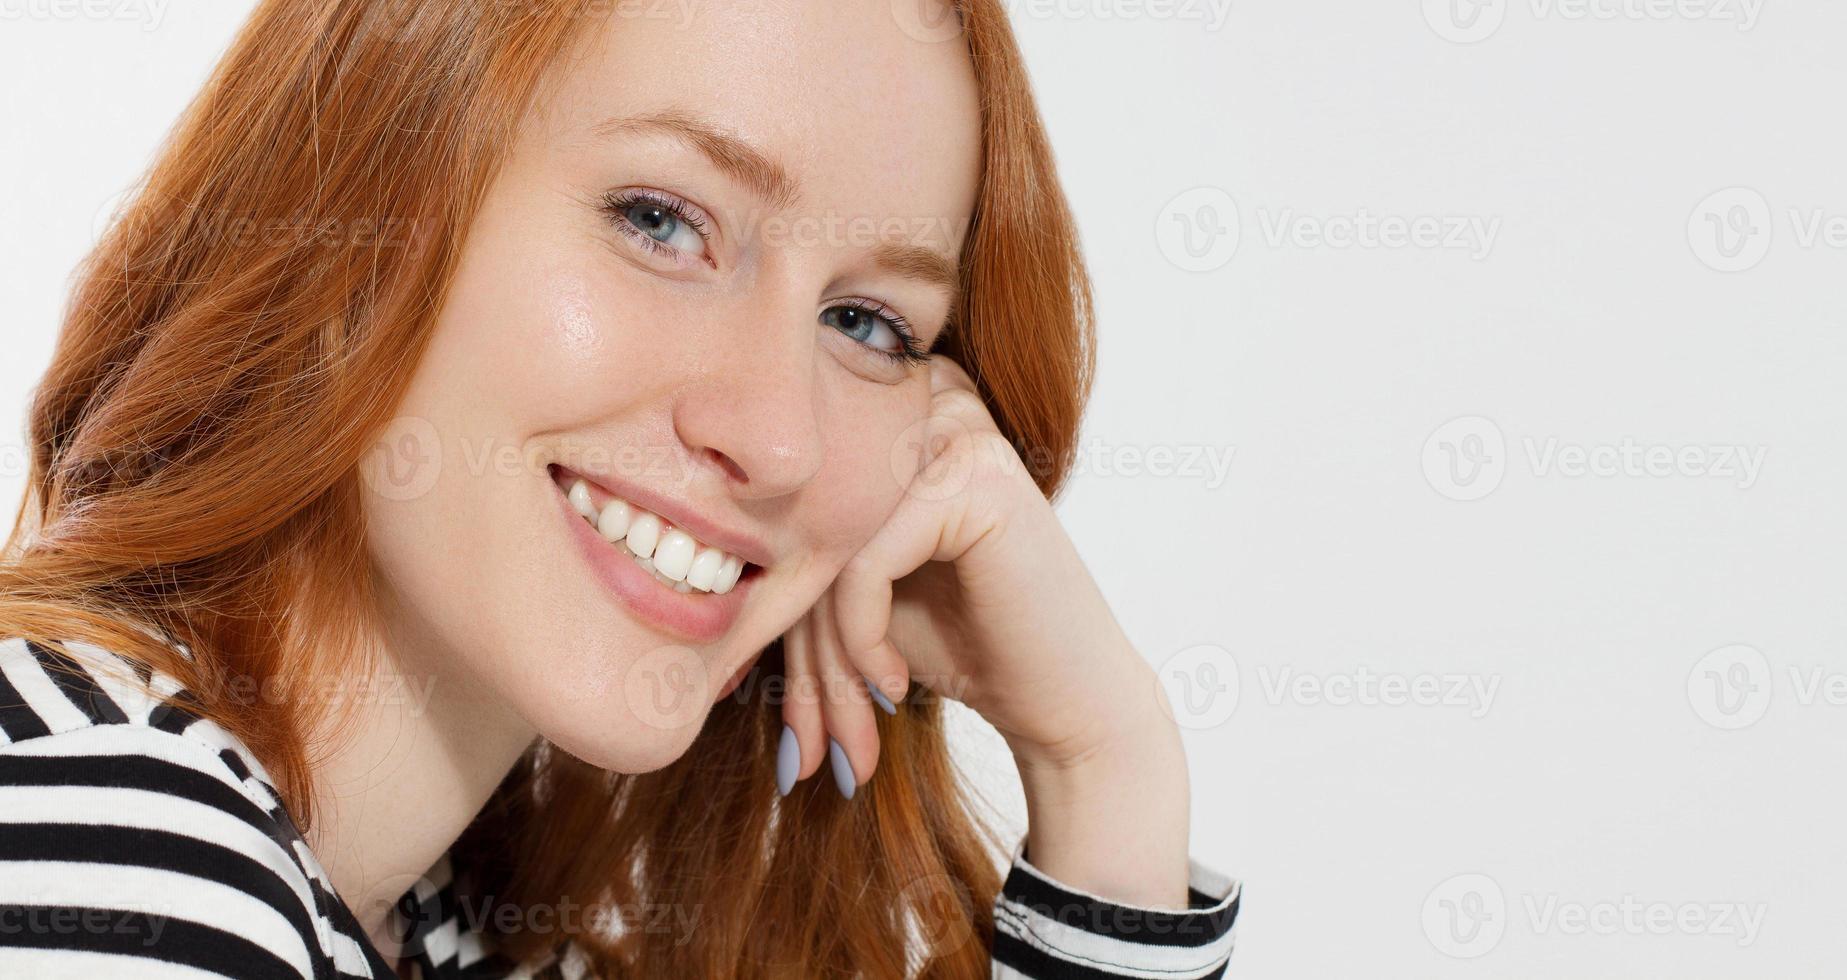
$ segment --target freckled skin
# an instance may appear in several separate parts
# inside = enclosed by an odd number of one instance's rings
[[[509,447],[534,464],[600,451],[627,478],[669,492],[715,522],[760,538],[774,557],[723,639],[694,651],[710,696],[745,662],[807,612],[849,558],[895,509],[908,473],[893,463],[893,445],[931,404],[927,368],[893,365],[818,318],[835,300],[866,297],[898,309],[929,342],[949,310],[942,289],[873,270],[864,242],[751,234],[778,219],[857,217],[935,222],[954,255],[977,193],[979,140],[977,90],[965,46],[912,39],[880,0],[780,3],[700,3],[690,20],[618,16],[594,27],[522,132],[475,220],[429,349],[397,414],[429,419],[443,436],[442,471],[432,491],[411,501],[368,500],[372,550],[398,601],[400,630],[452,693],[476,699],[484,724],[534,731],[591,763],[625,772],[659,768],[685,752],[704,717],[703,707],[666,725],[630,704],[633,672],[673,641],[610,600],[569,545],[543,465],[500,465],[495,454]],[[800,183],[800,200],[774,211],[691,149],[659,135],[592,136],[603,120],[679,109],[751,143]],[[610,190],[654,188],[691,202],[716,219],[716,268],[654,257],[619,232],[600,202]]]
[[[536,105],[472,226],[435,332],[397,414],[423,420],[443,438],[442,467],[429,492],[407,501],[368,497],[368,540],[387,591],[388,629],[399,669],[438,681],[427,715],[377,719],[325,774],[333,786],[369,786],[380,772],[422,772],[428,785],[354,794],[326,825],[341,893],[367,895],[379,867],[420,872],[462,828],[536,734],[595,766],[629,773],[661,768],[687,751],[719,688],[766,645],[784,636],[792,688],[819,681],[824,697],[791,693],[781,704],[804,780],[827,764],[846,793],[878,768],[878,734],[864,678],[899,698],[913,682],[964,702],[1005,737],[1023,781],[1033,865],[1074,888],[1130,903],[1184,907],[1188,891],[1188,771],[1177,728],[1155,673],[1122,632],[1070,539],[961,369],[943,357],[925,366],[890,361],[827,319],[844,300],[874,301],[902,314],[927,348],[949,312],[943,289],[879,269],[854,222],[932,228],[942,252],[958,254],[979,186],[979,99],[966,45],[908,35],[885,0],[698,3],[689,22],[623,15],[593,28]],[[590,572],[545,463],[584,456],[763,544],[768,557],[726,636],[685,649],[616,602]],[[793,201],[773,208],[680,141],[604,123],[659,113],[692,115],[775,161],[800,188]],[[705,242],[676,225],[628,237],[616,217],[648,212],[604,203],[642,188],[669,194],[710,218]],[[966,475],[966,489],[941,499],[918,490],[945,472]],[[409,798],[417,809],[381,835],[378,814]],[[661,238],[693,250],[663,256]],[[678,711],[659,703],[680,684]],[[937,447],[941,423],[960,435]]]

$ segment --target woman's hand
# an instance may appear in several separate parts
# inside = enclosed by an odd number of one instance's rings
[[[1127,639],[1030,472],[989,415],[968,375],[950,359],[933,359],[930,417],[910,431],[921,433],[920,464],[892,515],[803,619],[784,636],[789,694],[783,708],[797,779],[814,774],[825,754],[844,794],[872,776],[879,758],[872,688],[889,703],[903,700],[912,681],[971,706],[1001,733],[1015,754],[1029,803],[1029,860],[1052,876],[1121,901],[1185,906],[1187,782],[1178,733],[1153,672]]]

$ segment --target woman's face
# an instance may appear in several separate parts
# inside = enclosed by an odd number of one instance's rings
[[[980,140],[976,81],[965,43],[905,29],[888,0],[793,0],[774,4],[626,5],[594,24],[542,94],[473,224],[434,335],[386,441],[440,439],[440,454],[409,491],[368,494],[370,546],[390,592],[392,635],[456,698],[480,706],[482,724],[522,723],[588,762],[624,772],[659,768],[684,752],[722,690],[811,605],[892,511],[918,461],[914,432],[929,403],[928,366],[904,353],[931,346],[951,309],[954,267],[977,193]],[[602,530],[580,515],[567,491],[581,477]],[[653,547],[652,571],[635,556]]]

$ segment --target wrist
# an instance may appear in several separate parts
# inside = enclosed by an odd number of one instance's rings
[[[1116,797],[1125,792],[1146,793],[1162,799],[1185,798],[1188,780],[1184,750],[1176,725],[1164,716],[1099,735],[1081,748],[1011,745],[1029,803],[1037,799],[1052,803]]]
[[[1074,753],[1070,748],[1020,745],[1014,749],[1028,808],[1027,860],[1053,879],[1118,903],[1167,908],[1186,907],[1190,799],[1187,767],[1178,727],[1171,718],[1157,710],[1153,714],[1124,717],[1115,726]]]
[[[1129,648],[1121,674],[1111,682],[1092,685],[1098,702],[1071,713],[1082,722],[1072,725],[1068,733],[1054,738],[1030,737],[1002,731],[1024,778],[1070,781],[1091,773],[1107,773],[1146,764],[1152,760],[1184,759],[1179,730],[1156,674]]]

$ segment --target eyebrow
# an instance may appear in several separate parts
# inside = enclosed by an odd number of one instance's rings
[[[799,185],[782,166],[744,140],[681,110],[671,109],[629,117],[612,117],[594,127],[593,134],[603,139],[629,133],[663,133],[683,141],[709,159],[721,172],[749,188],[775,209],[787,209],[799,197]],[[954,299],[961,286],[959,262],[939,250],[916,244],[885,242],[873,248],[873,260],[876,266],[897,275],[948,289]]]
[[[957,262],[935,249],[916,244],[884,243],[874,249],[873,257],[876,264],[898,275],[947,288],[954,294],[960,287],[959,267]]]
[[[662,132],[680,139],[702,153],[720,170],[754,191],[774,208],[785,208],[794,203],[798,193],[797,184],[781,166],[743,140],[679,110],[667,110],[635,117],[614,117],[596,126],[593,132],[602,137],[638,132]]]

